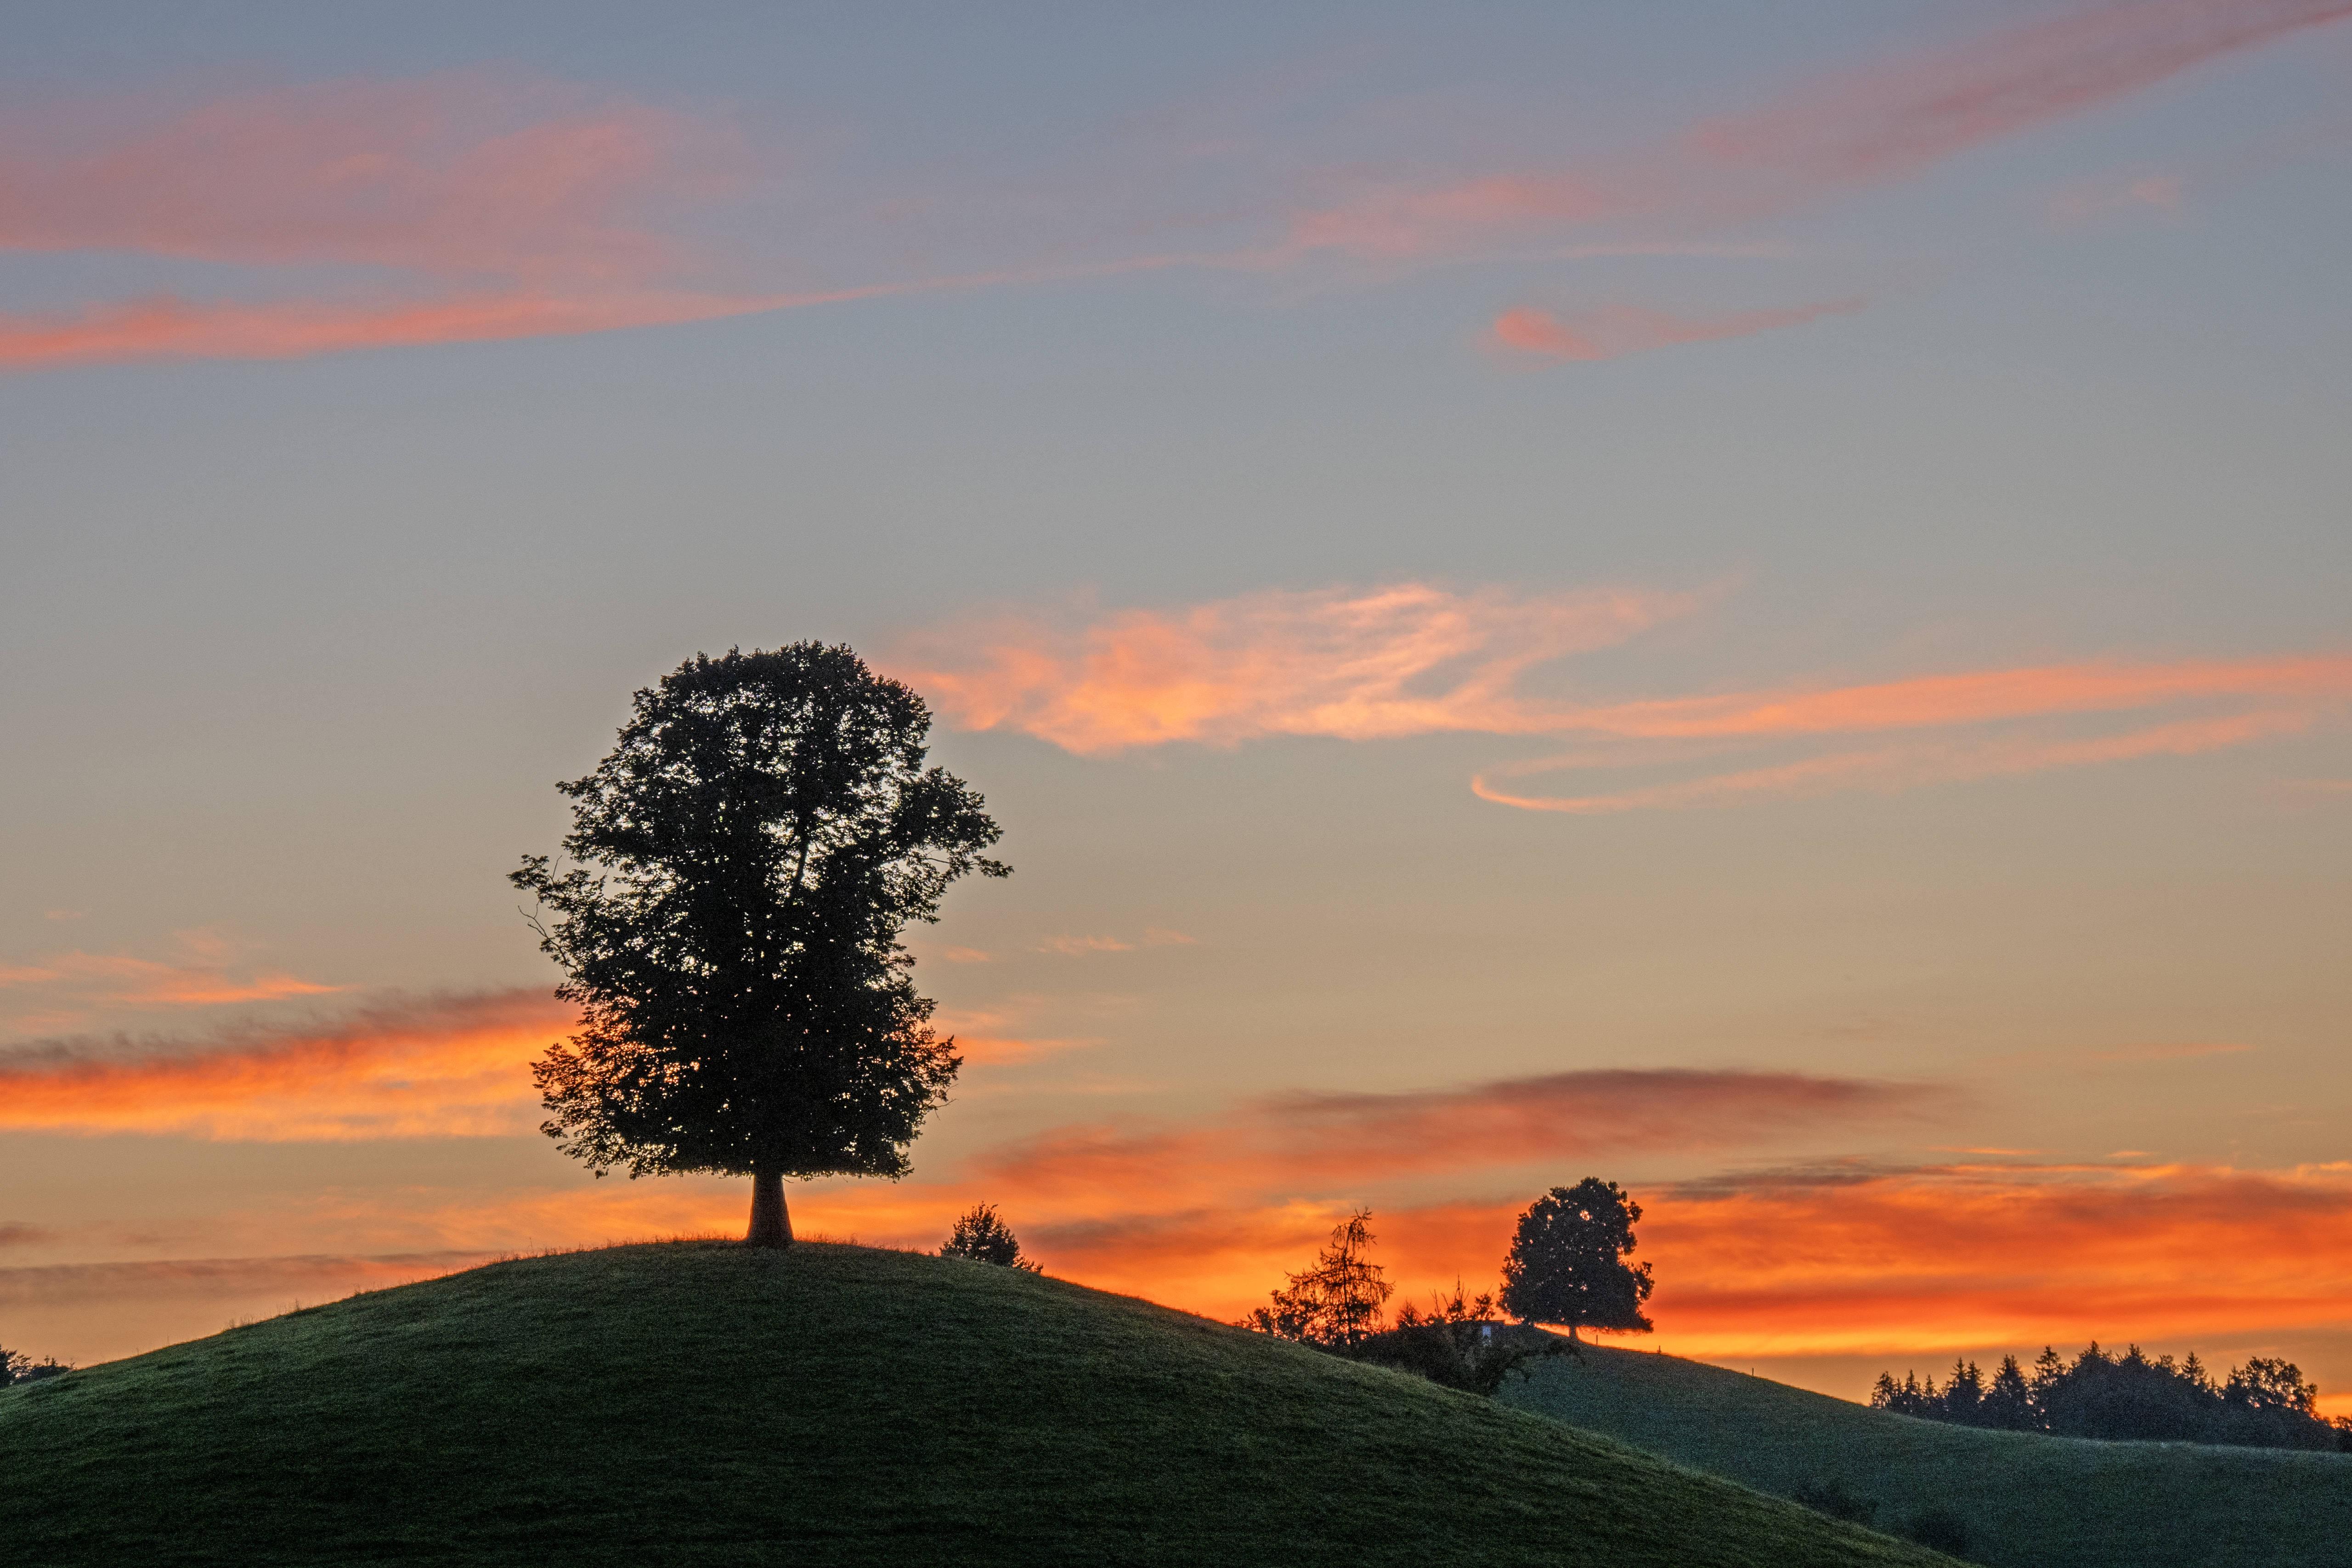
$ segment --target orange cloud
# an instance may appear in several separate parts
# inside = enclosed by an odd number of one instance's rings
[[[1612,1152],[1755,1147],[1829,1124],[1917,1117],[1933,1110],[1945,1094],[1933,1087],[1780,1073],[1661,1069],[1574,1071],[1444,1090],[1381,1094],[1294,1095],[1261,1101],[1223,1117],[1173,1125],[1081,1125],[1064,1127],[995,1151],[973,1162],[971,1181],[1004,1196],[1052,1204],[1062,1214],[1121,1214],[1142,1203],[1154,1209],[1216,1206],[1242,1193],[1279,1199],[1335,1200],[1402,1179],[1550,1162]]]
[[[19,1029],[71,1027],[102,1008],[148,1010],[215,1006],[328,994],[341,989],[278,972],[245,967],[233,963],[235,944],[211,931],[184,931],[175,937],[179,963],[76,951],[48,955],[29,964],[0,966],[0,992],[18,992],[1,1018]]]
[[[1444,184],[1375,185],[1338,203],[1297,214],[1278,255],[1288,259],[1325,250],[1394,260],[1471,249],[1502,238],[1561,228],[1637,223],[1671,231],[1734,225],[1798,210],[1839,194],[1915,175],[1962,152],[2121,97],[2223,54],[2352,15],[2348,0],[2139,0],[1999,32],[1975,43],[1815,81],[1759,110],[1712,119],[1667,142],[1576,166],[1482,175]]]
[[[1514,685],[1528,669],[1569,654],[1610,646],[1692,606],[1692,596],[1616,592],[1529,596],[1495,588],[1459,594],[1424,584],[1376,588],[1255,593],[1171,613],[1129,610],[1077,628],[1036,616],[1010,616],[936,634],[893,668],[965,729],[1014,728],[1086,755],[1183,740],[1224,744],[1276,733],[1363,739],[1449,731],[1527,733],[1550,722],[1515,695]]]
[[[1786,308],[1752,310],[1708,318],[1679,318],[1645,308],[1618,305],[1562,318],[1535,308],[1514,309],[1498,315],[1492,327],[1493,343],[1505,350],[1552,359],[1584,362],[1603,361],[1668,346],[1742,337],[1811,321],[1827,314],[1852,312],[1863,309],[1866,301],[1856,299]]]
[[[505,1134],[529,1131],[539,1118],[528,1063],[576,1022],[576,1014],[533,992],[510,994],[364,1012],[334,1027],[250,1033],[205,1047],[95,1051],[59,1047],[0,1058],[0,1128],[80,1132],[170,1133],[210,1139],[270,1141]]]
[[[296,300],[259,305],[199,304],[166,298],[99,306],[64,316],[0,315],[0,369],[26,369],[169,359],[290,359],[351,350],[596,332],[631,327],[700,321],[814,302],[821,297],[740,297],[640,290],[626,293],[567,297],[543,293],[492,293],[373,304]]]
[[[2088,1341],[2211,1342],[2352,1329],[2352,1167],[2336,1165],[2277,1172],[2165,1166],[2069,1169],[1994,1166],[1864,1172],[1642,1189],[1641,1258],[1654,1263],[1659,1285],[1651,1305],[1660,1348],[1706,1359],[1842,1354],[1936,1359],[1988,1346],[2079,1345]],[[1007,1215],[1053,1273],[1230,1320],[1305,1260],[1348,1202],[1309,1196],[1204,1199],[1191,1189],[1173,1201],[1089,1215],[1066,1215],[1041,1194],[1003,1193]],[[1380,1258],[1407,1300],[1462,1280],[1491,1289],[1516,1216],[1535,1190],[1504,1199],[1374,1205]],[[983,1181],[967,1192],[1001,1194]]]
[[[1657,1198],[1643,1241],[1658,1260],[1657,1317],[1676,1350],[1703,1356],[1848,1353],[1895,1354],[1998,1344],[2078,1344],[2093,1338],[2171,1340],[2352,1325],[2352,1166],[2338,1164],[2275,1172],[2166,1165],[2064,1170],[1987,1166],[1695,1189]]]
[[[1473,778],[1481,798],[1526,809],[1581,814],[1725,805],[1744,799],[1861,788],[1885,790],[2159,756],[2186,756],[2300,732],[2352,701],[2352,657],[2330,655],[2140,663],[2101,661],[1969,671],[1850,686],[1726,693],[1593,706],[1536,699],[1522,688],[1546,664],[1622,640],[1695,605],[1695,596],[1619,593],[1533,596],[1404,584],[1379,589],[1255,594],[1169,612],[1120,611],[1079,626],[1033,616],[958,624],[893,666],[965,729],[1015,729],[1085,755],[1179,742],[1227,744],[1276,734],[1373,740],[1433,732],[1604,736],[1609,749],[1513,763]],[[1555,795],[1527,793],[1505,782],[1543,773],[1678,764],[1698,747],[1748,747],[1841,735],[1998,728],[1993,733],[1907,739],[1859,750],[1833,750],[1627,789]],[[2170,716],[2122,731],[2077,733],[2053,724],[2138,711],[2201,707],[2226,710]]]

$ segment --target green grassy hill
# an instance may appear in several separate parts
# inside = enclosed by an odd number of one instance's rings
[[[1588,1348],[1583,1362],[1555,1357],[1503,1395],[1507,1402],[1777,1494],[1831,1481],[1879,1504],[1878,1519],[1888,1525],[1930,1505],[1952,1509],[1969,1525],[1971,1559],[2000,1568],[2340,1568],[2352,1564],[2352,1455],[2157,1444],[2110,1443],[1971,1429],[1903,1417],[1701,1363],[1637,1352]]]
[[[0,1558],[58,1568],[79,1564],[688,1564],[1564,1563],[1613,1568],[1937,1564],[1947,1561],[1524,1413],[1139,1302],[975,1263],[811,1243],[780,1254],[689,1242],[520,1260],[353,1299],[0,1394],[0,1473],[9,1483]]]

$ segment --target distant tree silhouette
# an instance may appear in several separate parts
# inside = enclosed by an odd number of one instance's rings
[[[1980,1408],[1980,1425],[2006,1430],[2031,1430],[2035,1425],[2032,1391],[2018,1362],[2012,1355],[2005,1356],[1985,1393]]]
[[[51,1358],[37,1362],[28,1355],[0,1347],[0,1386],[6,1386],[14,1383],[33,1382],[61,1374],[73,1369],[72,1364]]]
[[[1987,1385],[1972,1363],[1959,1362],[1942,1391],[1909,1373],[1900,1383],[1882,1373],[1871,1396],[1872,1406],[1927,1419],[2109,1440],[2158,1440],[2325,1450],[2342,1446],[2347,1429],[2316,1415],[2316,1390],[2292,1363],[2256,1356],[2218,1385],[2194,1353],[2177,1365],[2168,1354],[2150,1359],[2135,1344],[2119,1355],[2104,1351],[2094,1342],[2071,1364],[2047,1346],[2028,1376],[2010,1356]]]
[[[950,773],[925,765],[929,713],[915,691],[873,674],[850,648],[809,643],[715,658],[698,655],[636,698],[614,749],[592,773],[557,787],[573,802],[568,870],[530,855],[510,880],[540,900],[534,929],[570,977],[556,994],[582,1007],[580,1033],[548,1050],[533,1070],[551,1117],[542,1130],[601,1174],[711,1172],[753,1178],[749,1243],[782,1247],[792,1239],[782,1179],[829,1173],[902,1175],[908,1144],[961,1067],[952,1044],[928,1026],[933,1005],[916,993],[899,933],[908,921],[933,921],[947,886],[968,873],[1008,874],[982,853],[1000,837],[979,795]]]
[[[1580,1327],[1648,1332],[1654,1325],[1639,1310],[1654,1289],[1650,1264],[1630,1265],[1622,1260],[1637,1247],[1633,1228],[1642,1216],[1641,1205],[1614,1184],[1589,1176],[1572,1188],[1556,1186],[1522,1214],[1503,1265],[1503,1308],[1524,1322],[1555,1323],[1569,1326],[1572,1342]]]
[[[1359,1210],[1335,1227],[1313,1267],[1287,1277],[1288,1285],[1274,1291],[1267,1306],[1253,1310],[1241,1325],[1275,1336],[1349,1352],[1380,1329],[1384,1304],[1394,1289],[1380,1266],[1370,1261],[1370,1210]]]
[[[1023,1257],[1017,1237],[1000,1218],[994,1205],[980,1204],[960,1217],[948,1242],[940,1248],[941,1257],[959,1257],[1032,1273],[1042,1272],[1040,1266]]]

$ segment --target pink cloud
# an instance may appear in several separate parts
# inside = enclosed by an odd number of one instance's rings
[[[49,954],[26,964],[0,965],[0,991],[18,994],[0,1001],[0,1020],[19,1028],[71,1026],[97,1012],[112,1009],[152,1010],[209,1007],[330,994],[341,988],[273,970],[237,963],[235,942],[212,931],[179,932],[174,960],[73,951]]]
[[[292,359],[352,350],[597,332],[629,327],[679,323],[773,310],[814,299],[721,296],[639,291],[594,298],[503,292],[374,304],[299,300],[248,306],[194,303],[167,297],[95,307],[70,315],[0,315],[0,369],[26,369],[168,359]]]
[[[1492,340],[1496,346],[1509,351],[1552,359],[1586,362],[1603,361],[1668,346],[1743,337],[1815,321],[1823,315],[1860,310],[1866,302],[1856,299],[1794,307],[1752,310],[1704,318],[1680,318],[1641,307],[1619,305],[1562,317],[1531,307],[1505,311],[1493,322]]]
[[[1713,118],[1660,143],[1572,166],[1486,174],[1444,184],[1374,184],[1339,202],[1296,214],[1277,257],[1289,259],[1324,250],[1391,261],[1462,251],[1547,231],[1633,224],[1667,231],[1725,226],[1792,212],[1851,191],[1914,176],[1965,151],[2107,102],[2225,54],[2352,15],[2352,0],[2139,0],[2004,30],[1973,43],[1819,79],[1758,110]]]
[[[341,80],[239,94],[113,132],[44,137],[39,124],[21,126],[0,161],[0,248],[56,251],[105,249],[260,265],[331,262],[401,268],[441,277],[635,284],[677,268],[686,249],[652,225],[680,202],[727,194],[747,174],[740,147],[723,129],[680,114],[562,84],[463,71],[406,81]],[[132,106],[115,106],[108,120],[122,121]]]
[[[1365,741],[1446,732],[1601,737],[1596,748],[1492,768],[1472,781],[1480,797],[1527,809],[1582,814],[1731,804],[1737,800],[1857,789],[1889,790],[2244,746],[2306,731],[2352,704],[2352,656],[2308,655],[2237,660],[2098,661],[1965,671],[1855,685],[1741,691],[1596,705],[1542,699],[1526,688],[1548,665],[1618,642],[1693,606],[1694,596],[1618,593],[1537,596],[1406,584],[1378,589],[1257,594],[1170,611],[1118,611],[1079,626],[1032,615],[957,624],[893,667],[965,729],[1014,729],[1086,756],[1178,742],[1227,745],[1279,734]],[[1543,773],[1685,764],[1691,757],[1841,736],[1889,735],[1880,745],[1833,749],[1623,789],[1539,795],[1509,782]],[[2136,712],[2154,721],[2107,732],[2081,732],[2081,723]]]
[[[1461,595],[1423,584],[1402,584],[1378,589],[1258,593],[1168,613],[1127,610],[1079,627],[1034,616],[950,627],[894,663],[894,668],[965,729],[1015,729],[1085,754],[1185,740],[1223,744],[1276,733],[1362,739],[1448,731],[1524,732],[1545,725],[1513,691],[1523,672],[1565,655],[1612,645],[1692,606],[1692,596],[1615,592],[1531,596],[1492,588]]]

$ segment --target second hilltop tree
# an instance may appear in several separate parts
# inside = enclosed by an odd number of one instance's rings
[[[782,1179],[837,1173],[898,1176],[908,1169],[907,1148],[961,1066],[952,1044],[929,1026],[934,1004],[916,993],[899,933],[909,921],[934,921],[945,889],[967,873],[1009,874],[984,853],[1001,836],[976,791],[926,760],[929,711],[914,690],[872,673],[850,648],[806,642],[773,650],[694,658],[636,699],[614,749],[591,774],[558,786],[573,803],[566,867],[530,855],[510,879],[540,900],[542,946],[568,973],[558,995],[582,1007],[581,1031],[534,1066],[552,1138],[599,1173],[748,1174],[754,1183],[747,1242],[781,1247],[793,1239]]]

